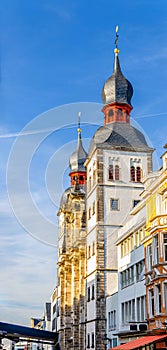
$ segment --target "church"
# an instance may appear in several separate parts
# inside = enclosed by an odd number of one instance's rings
[[[137,299],[141,298],[140,311],[144,310],[146,291],[145,284],[140,278],[135,280],[138,270],[138,277],[142,274],[144,263],[144,246],[142,241],[145,237],[146,211],[140,203],[141,199],[140,193],[144,193],[145,185],[142,179],[147,178],[152,172],[152,160],[153,148],[149,146],[142,132],[132,126],[130,114],[133,107],[131,101],[133,94],[133,87],[122,72],[119,59],[118,34],[116,34],[116,46],[114,52],[114,65],[112,75],[105,81],[102,91],[104,121],[100,127],[93,136],[87,153],[83,146],[82,141],[80,120],[78,124],[78,138],[76,148],[69,160],[70,172],[70,186],[63,192],[58,212],[59,226],[57,274],[57,284],[52,296],[52,316],[54,323],[53,330],[58,331],[61,350],[72,349],[84,350],[89,349],[104,350],[120,345],[121,334],[126,334],[129,341],[129,334],[135,330],[134,337],[140,331],[129,326],[136,318],[135,314]],[[120,259],[129,253],[131,243],[132,249],[139,253],[131,254],[131,260],[135,259],[135,274],[133,268],[122,274],[125,268],[125,260]],[[134,227],[138,219],[139,227],[136,236],[136,242],[126,239],[126,243],[121,237],[127,236],[129,219],[132,221],[130,225]],[[128,277],[132,284],[139,281],[140,289],[133,288],[132,302],[127,301],[123,303],[121,299],[127,297]],[[120,329],[120,318],[127,317],[129,311],[128,328]],[[143,318],[138,318],[141,324],[147,318],[143,312]],[[122,343],[127,341],[124,336]],[[126,261],[126,267],[130,263]],[[137,296],[138,290],[141,294]],[[122,293],[118,290],[122,288]]]

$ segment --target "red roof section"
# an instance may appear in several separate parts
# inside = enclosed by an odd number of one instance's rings
[[[147,336],[140,338],[134,340],[124,344],[120,345],[116,347],[114,347],[114,350],[131,350],[138,349],[138,348],[147,344],[153,343],[157,342],[166,338],[167,340],[167,334],[165,335],[157,335]]]

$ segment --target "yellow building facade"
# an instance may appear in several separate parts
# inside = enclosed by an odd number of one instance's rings
[[[148,329],[154,331],[166,330],[167,321],[167,145],[165,145],[165,151],[162,157],[162,168],[158,171],[151,174],[144,180],[145,184],[145,189],[141,197],[145,200],[146,206],[146,237],[144,241],[145,253],[145,272],[146,294],[146,304],[148,325]]]

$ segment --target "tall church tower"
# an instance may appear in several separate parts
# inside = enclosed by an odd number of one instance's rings
[[[57,274],[58,278],[57,289],[57,301],[56,305],[57,311],[57,330],[60,335],[60,344],[61,350],[79,349],[84,350],[85,348],[85,317],[84,313],[85,293],[85,280],[86,258],[86,252],[85,248],[86,244],[86,226],[85,199],[86,170],[84,165],[87,155],[82,144],[80,123],[79,121],[78,130],[78,140],[76,149],[70,158],[70,169],[71,187],[67,188],[63,194],[60,202],[60,206],[58,214],[59,218],[58,258],[58,270]]]
[[[139,202],[139,195],[143,189],[143,185],[141,181],[142,176],[148,174],[152,169],[152,154],[153,150],[148,145],[143,134],[131,125],[130,120],[130,113],[132,109],[131,100],[133,93],[133,89],[131,84],[124,76],[121,70],[119,59],[118,38],[117,32],[113,72],[110,78],[106,80],[102,90],[102,97],[104,105],[102,110],[104,114],[104,125],[99,128],[95,133],[90,143],[89,154],[85,163],[87,170],[87,194],[86,198],[87,218],[87,234],[86,238],[87,250],[86,279],[86,349],[105,350],[106,318],[106,304],[107,298],[117,292],[118,288],[117,283],[117,252],[115,244],[118,237],[119,228],[123,226],[128,217],[130,210]]]

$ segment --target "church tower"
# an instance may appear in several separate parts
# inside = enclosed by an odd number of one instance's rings
[[[153,149],[149,147],[143,134],[130,124],[130,113],[132,109],[131,100],[133,93],[133,89],[131,84],[124,76],[121,70],[119,59],[118,38],[118,31],[116,34],[116,47],[114,51],[114,69],[110,78],[106,80],[102,90],[102,97],[104,105],[102,110],[104,114],[104,125],[97,130],[91,140],[88,157],[85,163],[87,171],[87,194],[86,198],[87,218],[87,234],[86,238],[87,250],[86,279],[86,349],[105,350],[106,320],[107,314],[106,310],[107,298],[117,292],[118,288],[117,281],[117,252],[115,244],[118,237],[119,228],[123,226],[126,221],[130,211],[139,201],[139,195],[143,189],[143,185],[141,181],[142,176],[147,175],[152,169],[152,155]]]
[[[86,228],[85,199],[86,170],[84,164],[87,157],[87,154],[83,148],[81,136],[80,122],[79,120],[78,129],[78,140],[76,149],[70,158],[70,170],[71,186],[65,190],[61,198],[59,212],[58,211],[59,223],[58,252],[58,268],[57,277],[58,281],[57,286],[57,313],[57,330],[60,335],[60,344],[61,350],[74,349],[85,350],[85,317],[84,313],[85,291],[85,281],[86,253],[85,249],[86,243]]]

